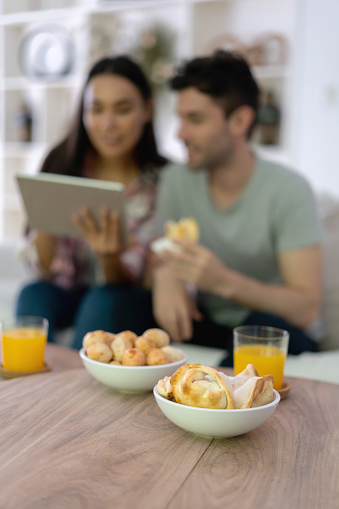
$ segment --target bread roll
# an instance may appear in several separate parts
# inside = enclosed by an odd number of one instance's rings
[[[170,362],[167,356],[164,351],[163,351],[159,348],[153,348],[148,351],[146,357],[146,364],[150,366],[157,365],[169,364]]]
[[[97,330],[89,332],[84,336],[83,340],[82,345],[86,353],[89,347],[97,343],[104,343],[108,345],[106,346],[110,346],[110,344],[114,338],[115,336],[102,330]]]
[[[126,350],[125,349],[122,360],[122,364],[126,366],[144,366],[146,363],[146,357],[144,353],[140,350],[136,348],[131,348]]]
[[[155,342],[148,338],[144,336],[141,336],[137,338],[135,342],[135,348],[137,348],[147,354],[148,351],[153,348],[156,348],[156,346]]]
[[[176,362],[184,358],[184,352],[180,350],[175,347],[168,345],[161,348],[165,353],[171,363]]]
[[[129,340],[119,335],[117,335],[111,345],[111,348],[114,354],[114,359],[120,362],[122,361],[123,357],[125,351],[133,347],[133,343]]]
[[[170,338],[168,333],[162,329],[158,328],[150,328],[152,329],[147,329],[143,334],[144,337],[153,341],[158,349],[168,345],[170,341]]]
[[[105,363],[109,363],[112,360],[113,356],[112,350],[104,343],[97,343],[90,346],[87,351],[87,355],[90,359]]]
[[[185,405],[205,408],[220,409],[234,409],[233,396],[233,392],[230,381],[228,381],[226,376],[222,378],[215,369],[198,363],[193,364],[186,364],[177,370],[172,376],[170,381],[175,401]]]
[[[137,334],[132,331],[128,330],[124,330],[126,331],[122,331],[115,335],[115,337],[117,337],[125,339],[129,341],[132,345],[133,346],[135,345],[135,341],[137,338],[138,337]]]

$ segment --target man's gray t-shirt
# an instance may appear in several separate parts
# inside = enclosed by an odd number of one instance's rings
[[[214,203],[210,193],[207,170],[192,170],[183,165],[169,165],[163,170],[158,191],[156,219],[156,235],[163,235],[165,222],[170,219],[177,221],[182,218],[191,216],[196,219],[200,227],[200,244],[210,249],[231,269],[266,283],[277,284],[282,282],[278,267],[277,254],[285,251],[298,249],[320,243],[322,236],[321,227],[312,190],[303,176],[289,169],[274,163],[257,159],[253,173],[244,191],[234,204],[226,209],[219,209]],[[233,327],[242,322],[249,311],[230,301],[209,293],[198,292],[198,304],[208,317],[217,323]]]

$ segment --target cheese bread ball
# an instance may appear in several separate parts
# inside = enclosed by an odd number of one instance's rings
[[[104,343],[97,343],[90,346],[87,351],[87,355],[90,359],[105,363],[109,363],[112,359],[113,358],[113,354],[110,348]]]
[[[141,336],[137,338],[135,342],[135,347],[142,351],[146,354],[152,348],[156,348],[156,345],[154,341],[143,336]]]
[[[105,342],[110,348],[112,343],[116,337],[116,335],[114,333],[106,332],[106,337]]]
[[[114,354],[114,359],[120,362],[122,361],[125,350],[127,350],[133,347],[133,343],[129,340],[124,338],[124,337],[117,335],[111,345],[111,348]]]
[[[170,363],[170,361],[166,354],[162,349],[158,348],[154,348],[154,349],[149,350],[146,357],[146,364],[150,366],[153,365],[159,365],[166,364]]]
[[[135,341],[137,338],[138,337],[137,334],[129,330],[125,330],[115,335],[117,337],[125,339],[131,342],[133,347],[134,347],[135,343]]]
[[[114,365],[122,365],[122,363],[118,361],[114,360],[110,362],[109,363],[109,364]]]
[[[183,352],[176,348],[172,346],[168,345],[161,348],[161,350],[165,352],[171,363],[176,362],[184,358],[184,352]]]
[[[95,330],[97,331],[93,331],[89,332],[84,336],[82,345],[86,353],[89,347],[97,343],[103,343],[107,344],[107,341],[108,337],[106,332],[102,330]],[[111,341],[111,343],[113,339],[112,337]],[[107,345],[110,346],[110,343]]]
[[[123,355],[122,364],[126,366],[144,366],[146,363],[146,357],[144,353],[140,350],[136,348],[132,348],[125,350],[125,351]]]
[[[147,329],[143,334],[143,336],[147,338],[153,340],[156,345],[157,348],[160,348],[169,344],[170,340],[170,338],[167,332],[161,329],[157,328]]]

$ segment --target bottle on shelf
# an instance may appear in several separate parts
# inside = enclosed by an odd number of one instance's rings
[[[19,110],[15,117],[15,123],[16,137],[18,142],[26,142],[28,143],[32,141],[33,116],[31,110],[26,101],[21,101],[19,106]]]

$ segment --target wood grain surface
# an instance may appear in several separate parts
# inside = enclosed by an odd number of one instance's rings
[[[36,509],[77,508],[194,509],[251,509],[281,509],[338,508],[339,448],[339,385],[289,378],[292,388],[288,398],[280,403],[272,417],[258,429],[239,437],[221,440],[205,439],[186,432],[168,421],[158,408],[152,393],[130,395],[118,393],[96,381],[82,368],[9,380],[0,385],[0,507],[8,509],[32,508]]]

